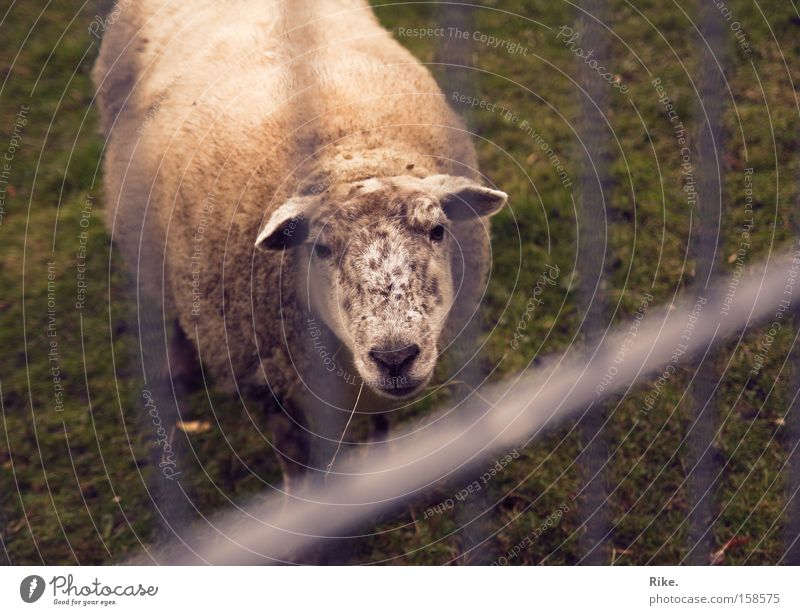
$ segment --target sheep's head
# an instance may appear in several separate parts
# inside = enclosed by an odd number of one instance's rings
[[[265,223],[255,244],[261,249],[300,249],[304,258],[299,258],[314,311],[351,351],[354,362],[365,383],[384,396],[400,398],[415,396],[430,379],[439,353],[438,342],[454,299],[453,260],[459,257],[461,246],[454,240],[453,225],[498,212],[508,196],[461,177],[438,175],[420,179],[406,176],[362,181],[334,186],[319,194],[295,196],[275,211]]]

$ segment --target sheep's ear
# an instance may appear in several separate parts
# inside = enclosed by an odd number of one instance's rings
[[[504,192],[486,187],[466,178],[446,175],[436,175],[428,178],[424,181],[431,183],[444,192],[440,200],[443,209],[448,218],[456,220],[468,219],[474,216],[492,216],[501,210],[507,201],[508,195]]]
[[[307,240],[309,233],[309,218],[311,199],[299,197],[295,197],[280,206],[266,221],[255,242],[255,246],[262,250],[278,250],[299,245]]]

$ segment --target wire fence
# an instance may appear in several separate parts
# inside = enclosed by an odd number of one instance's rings
[[[287,497],[271,496],[205,521],[205,526],[181,531],[180,520],[189,517],[188,511],[174,512],[176,502],[192,503],[191,494],[186,493],[156,494],[165,521],[164,537],[177,536],[168,546],[146,553],[142,559],[174,564],[203,563],[241,564],[315,561],[320,552],[337,549],[343,542],[359,537],[358,529],[375,524],[376,519],[422,498],[441,482],[475,471],[478,464],[513,449],[526,446],[552,426],[580,415],[579,436],[584,450],[579,459],[584,505],[580,507],[580,563],[603,563],[602,547],[611,532],[604,425],[607,423],[609,399],[655,372],[657,391],[660,382],[668,380],[676,365],[689,363],[695,372],[687,395],[693,425],[687,435],[688,472],[688,562],[706,564],[713,549],[715,475],[721,470],[712,446],[719,421],[719,375],[714,367],[715,347],[729,336],[767,319],[790,322],[789,308],[782,308],[787,288],[792,299],[794,274],[792,255],[752,269],[750,281],[738,287],[734,299],[726,291],[731,285],[714,280],[725,192],[718,152],[724,145],[721,72],[716,67],[725,62],[724,37],[714,8],[704,7],[697,22],[707,45],[696,53],[703,57],[695,114],[705,119],[697,135],[697,157],[693,165],[701,197],[689,249],[698,269],[685,303],[660,310],[650,309],[633,344],[607,328],[610,309],[604,283],[607,279],[608,204],[605,199],[611,192],[611,143],[603,125],[608,106],[606,84],[591,75],[581,84],[584,90],[577,125],[584,149],[581,166],[581,227],[599,232],[586,232],[580,237],[577,268],[580,272],[579,309],[584,317],[580,328],[586,343],[581,351],[572,351],[551,361],[550,366],[492,386],[479,387],[473,394],[454,394],[454,405],[427,419],[424,429],[402,431],[391,436],[389,444],[368,446],[368,453],[345,455],[337,461],[337,468],[323,478],[310,478],[305,490]],[[467,92],[478,98],[479,92],[470,67],[471,39],[446,39],[440,57],[445,91]],[[484,532],[477,529],[485,491],[458,510],[464,553],[472,553],[471,563],[487,563],[481,553]],[[597,16],[602,17],[602,3],[586,1],[582,28],[585,42],[599,57],[606,55],[609,36]],[[446,5],[441,12],[441,23],[465,32],[474,30],[470,6]],[[792,512],[787,526],[786,546],[788,554],[797,551],[797,515]],[[487,375],[476,366],[464,370],[463,378],[472,391]],[[789,462],[795,465],[796,429],[789,433]],[[798,507],[790,484],[788,506],[791,511]],[[641,420],[648,420],[649,408],[643,408]],[[182,490],[179,484],[170,484],[171,489]]]
[[[602,337],[596,345],[555,357],[548,366],[501,383],[484,387],[458,405],[433,415],[426,429],[395,434],[394,444],[374,447],[367,455],[352,454],[342,457],[338,470],[289,497],[268,497],[224,513],[182,533],[173,543],[147,552],[135,560],[140,563],[183,564],[259,564],[303,561],[304,553],[318,553],[359,535],[358,529],[422,496],[439,482],[469,470],[480,462],[516,448],[525,447],[549,429],[582,410],[600,408],[605,397],[629,391],[638,381],[656,375],[655,387],[680,364],[708,352],[728,338],[762,321],[787,322],[796,306],[794,284],[800,266],[800,249],[751,268],[747,277],[732,298],[721,280],[705,295],[687,297],[680,303],[649,311],[633,344],[621,328]],[[642,420],[647,420],[647,407],[642,407]],[[464,423],[462,416],[479,417]]]
[[[549,229],[546,236],[534,229],[534,198],[514,213],[514,228],[535,260],[547,253],[548,263],[568,264],[578,274],[564,295],[578,289],[570,308],[576,308],[581,322],[564,321],[560,310],[557,325],[584,342],[582,346],[541,361],[533,344],[525,348],[524,359],[531,358],[531,367],[498,383],[497,373],[508,374],[523,354],[490,367],[473,349],[447,351],[459,365],[458,385],[449,381],[442,397],[448,397],[448,406],[390,434],[385,443],[367,442],[361,435],[347,437],[335,464],[327,476],[321,471],[344,438],[340,416],[323,410],[337,404],[334,392],[323,402],[311,475],[302,489],[284,497],[275,484],[273,444],[266,438],[253,446],[242,434],[258,423],[242,420],[228,443],[229,433],[217,422],[218,432],[196,447],[180,426],[184,419],[207,418],[202,404],[181,388],[168,361],[172,321],[165,320],[163,250],[167,238],[160,237],[158,223],[142,220],[129,238],[145,237],[147,243],[133,243],[138,257],[126,263],[138,265],[135,327],[138,335],[132,369],[118,371],[113,354],[89,353],[86,350],[99,350],[103,322],[112,325],[112,342],[127,335],[97,294],[95,304],[101,313],[101,321],[79,307],[58,311],[59,331],[74,329],[81,337],[62,337],[62,360],[75,351],[73,370],[77,377],[69,401],[72,412],[47,413],[52,395],[49,364],[44,370],[29,369],[28,359],[43,358],[51,347],[29,346],[24,313],[35,314],[36,280],[39,279],[40,300],[55,296],[56,259],[63,284],[57,288],[59,297],[73,297],[75,272],[72,227],[56,213],[46,271],[26,272],[23,258],[22,319],[16,325],[23,337],[14,337],[24,350],[25,373],[15,381],[4,373],[0,383],[0,414],[4,423],[3,467],[11,469],[0,486],[0,562],[119,561],[120,554],[144,544],[142,552],[129,562],[167,564],[215,563],[215,564],[307,563],[324,561],[332,551],[339,551],[338,561],[356,561],[346,549],[409,506],[435,496],[450,480],[471,481],[481,473],[487,461],[494,462],[511,451],[547,448],[545,437],[565,421],[576,420],[569,465],[577,469],[577,479],[557,482],[557,499],[575,498],[577,513],[561,529],[571,536],[550,552],[544,543],[527,561],[562,560],[593,564],[614,561],[619,550],[640,550],[638,562],[651,563],[668,550],[663,562],[711,563],[726,541],[751,541],[752,554],[764,551],[764,540],[778,541],[777,548],[761,561],[800,564],[800,315],[796,314],[795,281],[800,256],[799,248],[743,270],[751,251],[771,250],[791,233],[800,238],[797,218],[780,196],[796,190],[796,182],[789,187],[798,141],[780,140],[789,114],[780,115],[780,105],[797,106],[794,90],[775,76],[786,65],[778,45],[771,51],[762,30],[762,51],[754,64],[748,50],[745,61],[733,54],[730,43],[741,45],[745,32],[732,29],[740,23],[709,2],[685,22],[661,10],[652,11],[666,23],[632,39],[647,51],[644,65],[624,71],[619,49],[615,60],[613,46],[619,46],[627,26],[619,19],[621,33],[614,31],[618,11],[596,0],[568,3],[567,20],[558,20],[558,7],[548,7],[548,26],[497,7],[477,3],[438,3],[431,8],[437,31],[462,33],[459,36],[437,35],[427,48],[432,49],[430,65],[446,97],[462,113],[467,109],[452,102],[454,92],[480,106],[518,105],[523,124],[506,126],[495,111],[482,112],[485,118],[468,115],[466,125],[476,136],[491,135],[511,151],[513,162],[529,156],[531,170],[540,150],[545,154],[531,184],[519,182],[514,194],[532,194],[547,184],[541,168],[562,167],[550,143],[566,143],[561,159],[575,163],[577,198],[558,204],[566,171],[547,195],[548,206],[562,217],[575,208],[575,261],[551,252]],[[653,160],[639,164],[647,169],[631,182],[631,200],[616,168],[631,152],[624,152],[609,118],[640,110],[663,117],[668,85],[672,100],[690,103],[681,109],[692,144],[686,146],[691,171],[691,186],[680,176],[679,199],[662,188],[681,170],[668,158],[662,178],[658,135],[646,133],[649,117],[641,125],[621,124],[622,129],[642,137],[642,143],[629,141],[633,152],[653,146]],[[517,539],[511,522],[498,530],[509,514],[518,515],[513,506],[496,506],[488,489],[472,495],[453,513],[457,530],[433,528],[440,535],[456,536],[447,547],[449,561],[489,564],[489,555],[501,543]],[[669,428],[679,435],[655,452],[682,466],[672,474],[667,496],[651,491],[655,480],[636,493],[641,484],[624,472],[629,455],[639,454],[638,443],[629,443],[621,455],[609,448],[617,443],[621,424],[629,418],[630,408],[643,398],[633,428],[648,426],[661,434],[656,405],[665,406],[680,395],[681,413],[670,413]],[[651,205],[659,199],[646,189],[661,183],[662,249],[666,240],[683,259],[668,276],[661,273],[672,265],[660,260],[649,288],[654,296],[656,280],[671,290],[688,283],[684,299],[675,305],[649,306],[633,340],[626,332],[630,322],[620,322],[619,314],[632,314],[622,305],[631,288],[645,287],[647,267],[640,266],[655,243],[641,242],[637,237],[659,231]],[[771,183],[770,157],[774,154],[775,211],[767,210],[773,187],[759,188],[755,215],[763,232],[743,253],[725,254],[731,222],[742,218],[749,234],[754,224],[753,205],[735,211],[742,191],[731,181],[731,170],[745,169],[745,189],[752,188],[754,168],[761,184]],[[18,186],[25,181],[20,174],[29,149],[31,170],[37,164],[37,175],[64,177],[61,189],[75,171],[62,172],[62,162],[37,152],[39,135],[49,124],[40,116],[26,127],[24,143],[15,162]],[[562,87],[551,73],[550,57],[582,69],[568,96],[555,97],[558,114],[570,131],[551,129],[544,102],[526,103],[538,97],[543,84],[555,91]],[[734,360],[720,345],[738,335],[735,361],[757,362],[752,353],[771,343],[774,331],[780,329],[780,343],[792,343],[785,355],[769,357],[780,369],[753,368],[762,378],[744,376],[749,366],[731,377],[722,360]],[[746,431],[739,442],[732,435],[729,419],[758,395],[772,412],[761,423],[770,425],[756,438],[745,424]],[[768,86],[764,98],[766,116],[756,115],[754,102],[741,108],[748,126],[741,128],[741,143],[735,131],[724,130],[730,117],[740,118],[739,95],[748,100],[754,75]],[[638,276],[614,277],[628,250],[614,252],[613,235],[633,231],[630,265],[636,253]],[[39,70],[29,71],[33,108],[47,109],[54,102],[41,93]],[[608,84],[582,51],[592,49],[592,56],[620,70]],[[142,407],[135,384],[133,404],[124,398],[127,383],[140,375],[148,394]],[[533,507],[538,494],[523,503],[528,518],[517,524],[520,533],[543,515]],[[668,124],[661,145],[673,147],[680,126],[680,140],[685,136],[682,120]],[[263,487],[266,494],[217,514],[220,502],[240,501],[244,494]],[[669,77],[686,43],[687,83]],[[185,480],[165,480],[174,457],[182,469],[199,468],[194,477],[184,473]],[[82,233],[96,188],[92,182],[83,212],[74,221],[75,230]],[[300,116],[317,117],[314,96],[297,103]],[[756,339],[740,345],[742,335],[758,323],[770,323]],[[94,260],[96,289],[107,289],[99,273],[117,266]],[[642,83],[644,96],[619,98],[620,88]],[[520,276],[501,278],[500,284],[514,296]],[[740,388],[750,387],[750,401],[727,403]],[[32,184],[29,211],[46,209],[46,197],[33,198]],[[116,464],[123,432],[131,458]],[[642,529],[632,518],[640,513],[660,534]],[[672,499],[681,500],[673,519],[661,514]],[[479,333],[480,323],[460,337],[468,347]],[[65,123],[83,128],[78,105]],[[369,561],[388,561],[393,555],[376,548]],[[98,21],[89,26],[91,48],[99,40]],[[50,229],[31,223],[30,230],[49,240]],[[527,498],[528,491],[504,491],[507,500]],[[752,450],[735,457],[745,437],[753,442]],[[721,280],[724,257],[737,268]],[[661,476],[664,467],[651,462],[644,472]],[[499,159],[490,157],[482,168],[500,171]],[[691,376],[688,383],[675,376],[679,363]],[[89,10],[102,16],[110,8],[106,1]],[[424,550],[419,541],[405,543],[407,552]],[[118,404],[121,421],[114,424],[109,409]],[[144,210],[149,191],[135,188]],[[82,59],[82,69],[64,73],[83,74],[93,51]],[[508,37],[490,44],[484,31]],[[620,396],[627,402],[626,413],[618,422]],[[731,86],[737,67],[747,78],[739,77],[739,89]],[[48,55],[26,50],[29,63]],[[68,458],[76,484],[62,471]],[[95,364],[106,362],[114,368],[94,373]],[[499,252],[494,262],[508,264],[510,255]],[[739,467],[722,480],[732,458]],[[650,215],[650,224],[640,225],[636,215]],[[399,23],[421,25],[420,15]],[[0,312],[11,312],[10,303],[0,301]],[[697,40],[687,38],[696,19]],[[158,446],[150,446],[157,421]],[[554,231],[551,236],[562,239],[573,234]],[[73,141],[71,133],[60,135],[63,143]],[[33,233],[27,249],[40,244]],[[5,219],[6,230],[13,227],[14,216]],[[53,22],[72,23],[54,13]],[[762,135],[757,128],[758,117],[765,123]],[[119,251],[118,237],[114,238],[112,254]],[[672,59],[670,42],[680,47]],[[521,260],[518,272],[531,273]],[[561,549],[565,542],[576,537],[572,547]],[[653,506],[636,506],[648,497]],[[675,228],[667,228],[667,219],[672,215]],[[653,33],[666,34],[661,45]],[[61,41],[58,30],[47,39]],[[626,475],[614,486],[615,473]],[[492,52],[505,60],[492,63]],[[498,27],[501,19],[514,27]],[[142,280],[153,285],[145,292]],[[232,446],[227,458],[222,447]],[[634,221],[619,219],[629,213]]]

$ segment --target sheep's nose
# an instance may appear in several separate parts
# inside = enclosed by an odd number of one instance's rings
[[[381,368],[386,371],[392,376],[396,376],[401,375],[403,371],[407,370],[420,353],[420,347],[416,344],[411,344],[397,348],[384,348],[374,347],[369,353],[370,358]]]

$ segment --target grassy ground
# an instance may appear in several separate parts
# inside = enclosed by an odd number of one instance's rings
[[[89,72],[98,44],[86,29],[102,7],[65,2],[47,7],[36,0],[1,10],[0,64],[4,81],[0,95],[0,155],[14,145],[0,230],[0,466],[0,529],[7,559],[14,563],[116,562],[154,539],[156,523],[147,481],[153,471],[139,390],[130,361],[129,316],[124,299],[125,279],[109,276],[110,244],[100,219],[103,202],[98,166],[103,147],[96,131]],[[686,15],[696,15],[696,3],[610,2],[606,13],[615,33],[606,63],[630,90],[626,95],[609,86],[607,118],[613,132],[610,159],[612,187],[607,197],[608,229],[586,229],[575,224],[581,154],[571,127],[577,123],[580,99],[575,88],[588,70],[555,35],[562,24],[580,30],[581,13],[569,3],[513,0],[489,2],[472,12],[472,30],[523,46],[518,54],[474,40],[469,92],[497,105],[494,111],[461,107],[474,132],[483,171],[510,195],[511,209],[494,219],[494,271],[484,309],[490,329],[485,364],[511,374],[571,345],[580,325],[576,262],[577,231],[608,233],[606,294],[616,323],[629,323],[646,292],[659,304],[693,284],[694,266],[687,254],[692,217],[681,184],[679,147],[650,80],[661,77],[690,136],[699,123],[693,90],[699,74],[698,37]],[[753,167],[753,227],[745,265],[789,242],[798,190],[796,83],[800,77],[797,3],[728,1],[753,51],[746,55],[726,20],[727,53],[723,163],[726,190],[719,267],[733,273],[745,220],[744,168]],[[724,563],[774,563],[784,552],[787,441],[784,431],[789,393],[785,361],[793,334],[782,330],[757,378],[748,376],[764,330],[755,330],[720,351],[715,367],[725,380],[718,397],[720,419],[713,449],[721,472],[715,492],[713,541]],[[602,550],[603,562],[677,564],[688,554],[689,456],[684,440],[694,412],[685,393],[693,371],[687,369],[674,378],[644,419],[641,409],[652,385],[645,384],[610,405],[606,429],[609,535]],[[483,557],[495,561],[520,544],[526,545],[510,563],[573,563],[581,560],[581,522],[585,515],[580,440],[569,423],[522,451],[475,498],[493,509],[482,522]],[[277,478],[275,464],[237,403],[202,393],[183,410],[185,420],[206,421],[210,427],[189,436],[191,447],[182,464],[193,503],[206,512],[258,491]],[[450,562],[464,551],[464,503],[455,497],[464,484],[442,485],[429,500],[387,521],[380,532],[359,544],[353,560],[432,564]],[[446,86],[454,74],[439,65],[442,38],[402,36],[399,29],[439,25],[441,8],[423,4],[375,8],[380,19]],[[519,345],[511,343],[541,274],[549,266],[560,270],[556,284],[547,286]],[[551,145],[573,183],[566,189],[540,141]],[[429,508],[450,498],[454,504],[430,515]],[[76,308],[82,279],[88,284],[82,307]]]

